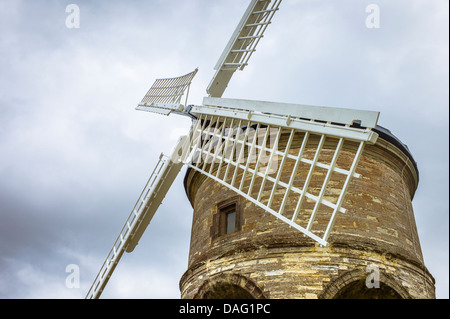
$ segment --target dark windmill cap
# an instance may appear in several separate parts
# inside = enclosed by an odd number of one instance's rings
[[[372,130],[375,132],[380,135],[378,136],[388,142],[389,142],[398,148],[409,158],[415,169],[416,170],[418,179],[419,179],[419,173],[418,169],[417,164],[409,149],[407,145],[405,144],[399,139],[388,129],[379,125],[378,125]]]

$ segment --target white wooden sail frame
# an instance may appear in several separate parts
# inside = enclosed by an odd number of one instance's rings
[[[168,115],[174,112],[183,112],[188,100],[190,86],[194,77],[198,73],[198,68],[193,71],[185,75],[179,77],[171,78],[157,79],[153,84],[136,108],[138,110],[153,112],[164,115]],[[184,106],[181,102],[181,99],[186,94]]]
[[[191,132],[190,153],[185,159],[185,163],[191,168],[220,183],[289,225],[295,228],[325,247],[338,213],[345,213],[346,209],[342,205],[352,178],[361,176],[356,171],[357,165],[366,143],[375,143],[378,135],[369,128],[358,128],[350,127],[351,120],[346,123],[319,122],[318,128],[313,115],[322,116],[322,108],[312,109],[308,116],[314,118],[307,120],[257,111],[256,105],[250,111],[248,105],[253,101],[243,100],[241,106],[237,100],[217,99],[204,98],[207,103],[217,105],[193,106],[191,112],[198,117]],[[344,178],[338,198],[334,203],[324,198],[332,174],[341,174]],[[320,236],[311,231],[314,221],[321,206],[332,209],[328,224]],[[349,168],[345,169],[335,166],[345,143],[352,143],[355,149],[354,157]],[[325,170],[326,174],[319,195],[309,191],[310,182],[317,169]],[[333,139],[337,142],[330,164],[319,161],[326,139]],[[296,221],[302,211],[302,205],[306,199],[315,203],[307,225],[299,225]],[[359,111],[354,113],[355,119],[363,117],[366,124],[376,125],[379,112]],[[314,156],[310,160],[304,156],[308,141],[313,135],[319,140]],[[284,216],[285,205],[293,193],[299,196],[291,218]],[[302,186],[295,186],[300,163],[307,163],[308,174]],[[283,182],[281,178],[284,166],[288,160],[295,161],[289,182]],[[261,172],[262,158],[258,157],[255,165],[251,165],[249,159],[256,150],[260,154],[268,154],[268,163]],[[289,136],[285,150],[278,149],[282,131]],[[275,197],[282,194],[283,198],[277,211],[272,206]],[[271,183],[272,187],[268,195],[263,199],[266,183]],[[268,144],[271,129],[276,131],[274,142]],[[255,136],[264,131],[262,143],[257,143]],[[275,157],[279,164],[274,172],[271,167]],[[250,185],[244,190],[246,178],[251,180]],[[259,192],[254,192],[255,184],[259,186]],[[298,148],[298,153],[293,154],[291,149]],[[254,105],[270,102],[255,101]],[[296,138],[300,133],[304,135],[302,139]],[[228,102],[233,108],[224,107]],[[255,128],[252,135],[249,128]],[[346,109],[341,109],[344,113],[350,111]],[[247,153],[247,163],[243,158]],[[261,110],[268,111],[264,106]]]
[[[218,61],[215,67],[216,72],[207,89],[207,93],[212,97],[221,97],[225,90],[231,78],[236,70],[243,70],[248,64],[249,59],[256,50],[258,44],[263,36],[275,13],[278,11],[281,0],[252,0],[230,39]]]

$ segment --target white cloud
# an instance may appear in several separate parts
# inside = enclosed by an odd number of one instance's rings
[[[176,299],[180,298],[180,293],[178,285],[179,278],[175,277],[172,272],[160,268],[156,268],[149,265],[142,264],[140,265],[125,265],[119,269],[116,270],[107,287],[107,288],[101,298],[121,298],[126,299],[130,298],[135,299]]]
[[[8,272],[8,276],[4,275],[0,277],[0,286],[4,287],[0,296],[5,299],[13,299],[17,298],[24,299],[78,299],[83,297],[81,289],[72,289],[66,286],[66,277],[71,273],[66,273],[63,267],[60,272],[54,272],[47,269],[42,269],[32,263],[28,263],[17,260],[9,260],[6,264]]]

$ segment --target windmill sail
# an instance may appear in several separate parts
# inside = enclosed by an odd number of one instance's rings
[[[100,270],[86,298],[98,298],[102,292],[124,252],[132,252],[143,234],[176,177],[184,164],[234,191],[267,212],[321,244],[325,246],[338,213],[346,213],[342,204],[351,179],[360,177],[356,170],[359,159],[366,143],[375,143],[379,135],[370,129],[376,126],[379,114],[378,112],[309,106],[271,102],[205,97],[203,106],[191,106],[190,115],[196,117],[188,137],[181,137],[170,158],[164,160],[162,156]],[[339,194],[334,202],[325,198],[328,185],[335,173],[343,177]],[[315,220],[323,206],[330,212],[328,226],[318,235],[312,228]],[[353,150],[354,157],[349,168],[338,168],[339,157],[346,144]],[[313,194],[309,189],[310,182],[317,170],[321,170],[325,177],[319,194]],[[326,142],[335,144],[330,163],[319,161]],[[304,213],[303,204],[309,201],[315,205],[305,226],[297,222]],[[303,185],[297,185],[296,176],[302,164],[308,172]],[[309,142],[318,141],[313,158],[306,158],[304,154]],[[287,201],[296,201],[296,209],[287,216],[285,210]],[[292,168],[289,180],[285,181],[281,178],[290,160]],[[289,136],[284,150],[278,148],[282,135]],[[266,187],[272,188],[269,196],[263,195]],[[358,120],[358,126],[353,125]]]
[[[223,94],[232,76],[236,70],[243,70],[248,64],[249,59],[256,50],[257,45],[263,36],[275,13],[278,10],[281,0],[252,0],[250,4],[218,61],[215,67],[216,72],[207,89],[207,93],[212,97],[221,97]]]
[[[112,247],[86,296],[87,299],[95,299],[99,298],[122,256],[124,252],[132,252],[138,243],[141,237],[157,210],[183,165],[177,158],[178,149],[182,147],[185,142],[185,137],[181,137],[170,158],[165,158],[162,153],[158,162],[149,179]]]
[[[185,106],[186,106],[189,93],[189,88],[194,77],[198,71],[196,68],[194,71],[179,77],[171,78],[157,79],[148,91],[136,108],[138,110],[156,113],[164,115],[168,115],[174,112],[183,112]],[[185,104],[186,105],[181,104],[181,99],[186,92]]]
[[[190,168],[201,173],[232,190],[287,224],[325,246],[338,213],[345,213],[346,209],[342,205],[352,178],[359,178],[356,169],[366,143],[375,144],[378,134],[370,129],[376,126],[379,113],[370,111],[359,111],[336,108],[313,107],[258,101],[204,98],[204,106],[192,106],[191,113],[198,117],[192,132],[191,151],[187,163]],[[329,220],[326,228],[315,232],[312,227],[319,213]],[[324,176],[319,193],[310,190],[310,181],[317,175]],[[340,164],[340,155],[344,148],[354,156],[349,167]],[[295,204],[295,211],[285,212],[287,201]],[[287,138],[285,147],[280,149],[280,138]],[[300,171],[305,172],[303,180],[299,181]],[[314,153],[306,157],[306,152],[314,148]],[[313,208],[303,209],[307,201]],[[291,176],[286,181],[281,178],[287,175]],[[328,150],[324,158],[325,142]],[[332,190],[334,196],[325,196]],[[300,225],[299,220],[307,222]],[[362,122],[367,127],[360,127]]]

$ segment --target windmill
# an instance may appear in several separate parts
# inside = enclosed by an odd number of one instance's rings
[[[183,165],[200,173],[231,190],[275,217],[321,245],[327,246],[330,233],[339,214],[346,212],[343,201],[352,179],[362,177],[355,171],[366,143],[374,144],[379,136],[374,130],[379,116],[379,112],[239,99],[221,98],[235,71],[244,69],[280,6],[281,0],[252,0],[214,68],[216,72],[206,90],[208,94],[201,105],[188,105],[189,88],[198,69],[181,77],[157,79],[135,109],[165,115],[177,114],[192,118],[192,125],[188,134],[181,137],[169,156],[161,155],[155,168],[106,258],[106,259],[85,298],[99,298],[124,252],[132,252],[135,248]],[[324,196],[332,174],[340,174],[344,179],[335,202],[328,201]],[[336,165],[344,145],[348,141],[356,145],[350,167],[343,168]],[[330,212],[326,229],[318,233],[313,230],[313,225],[319,211],[324,205]],[[314,195],[308,188],[317,167],[326,171],[320,192]],[[321,152],[327,139],[335,140],[336,144],[331,161],[321,161]],[[301,188],[294,184],[295,176],[301,163],[309,165],[305,181]],[[314,207],[310,213],[306,224],[300,224],[297,219],[303,212],[303,205],[307,200],[315,202]],[[312,135],[319,140],[312,159],[304,156],[306,146]],[[290,180],[282,181],[281,170],[288,160],[294,162]],[[291,216],[287,217],[285,213],[286,204],[295,193],[297,202]],[[293,153],[291,149],[298,134],[302,134],[303,142],[297,146],[299,152]],[[287,134],[288,140],[285,149],[277,149],[282,134]],[[269,196],[262,196],[267,182],[273,185]],[[280,206],[274,207],[275,197],[279,197]],[[246,186],[245,179],[250,179],[250,184]],[[185,96],[184,105],[181,99]]]

